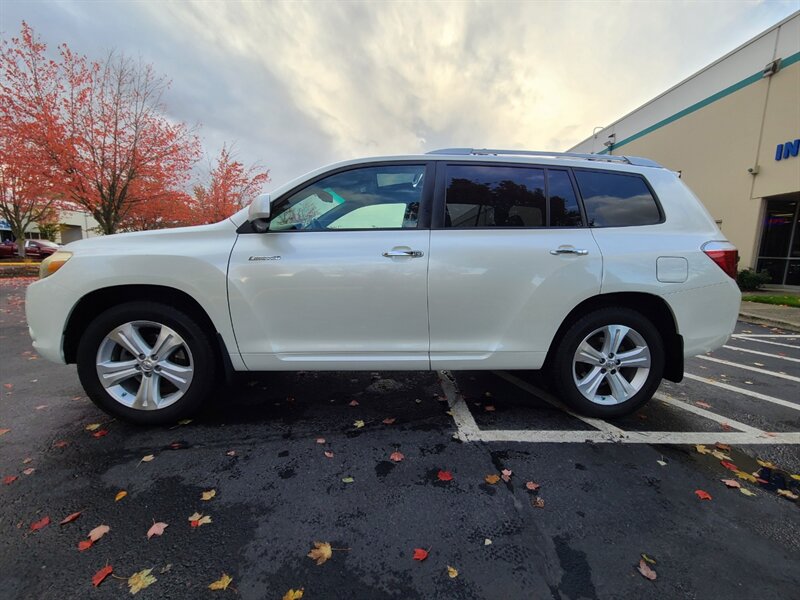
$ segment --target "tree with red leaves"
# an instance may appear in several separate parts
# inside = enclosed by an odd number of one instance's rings
[[[194,188],[194,201],[192,209],[192,222],[200,224],[217,222],[228,217],[251,202],[261,191],[264,184],[269,181],[268,171],[255,164],[249,167],[234,159],[232,149],[224,145],[210,174],[207,185],[198,184]]]
[[[102,233],[111,234],[122,228],[131,228],[137,223],[136,216],[154,213],[147,206],[156,204],[162,220],[173,222],[172,207],[182,211],[188,197],[182,190],[189,180],[192,166],[200,156],[199,142],[193,130],[182,123],[176,123],[167,118],[162,97],[169,83],[149,66],[111,51],[103,61],[92,61],[71,51],[65,44],[60,46],[58,59],[47,58],[45,45],[38,40],[29,26],[23,22],[20,37],[3,43],[0,64],[0,117],[4,139],[11,147],[22,139],[36,156],[36,164],[49,174],[50,192],[85,209],[95,217]]]

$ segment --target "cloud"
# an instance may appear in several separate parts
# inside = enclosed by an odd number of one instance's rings
[[[618,3],[314,2],[6,3],[0,28],[17,32],[20,20],[27,19],[51,46],[61,41],[94,57],[112,45],[129,54],[140,54],[174,82],[167,99],[172,118],[202,123],[202,136],[211,155],[226,141],[236,141],[240,158],[268,166],[277,184],[322,164],[359,155],[409,153],[445,146],[564,149],[589,136],[593,127],[607,123],[638,106],[791,12],[793,3]]]

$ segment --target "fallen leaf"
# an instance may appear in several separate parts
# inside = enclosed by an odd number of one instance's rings
[[[447,572],[450,578],[456,578],[458,575],[458,570],[453,567],[448,565],[447,568]]]
[[[32,467],[30,467],[25,469],[21,472],[27,476],[31,475],[32,474],[36,471],[36,469]]]
[[[326,439],[321,437],[317,438],[316,439],[316,443],[321,445],[326,443]]]
[[[80,511],[72,513],[63,519],[59,524],[60,525],[64,525],[74,521],[82,514],[82,511]]]
[[[125,497],[127,496],[127,491],[121,490],[115,496],[115,501],[119,501]]]
[[[114,571],[111,565],[107,565],[95,573],[95,574],[92,578],[92,582],[94,587],[98,587],[105,579],[109,575]]]
[[[9,485],[18,479],[18,476],[14,475],[10,475],[3,478],[3,482],[5,485]]]
[[[207,491],[202,492],[201,496],[201,500],[204,501],[208,501],[215,497],[216,495],[216,489],[212,489]]]
[[[741,493],[747,496],[756,496],[756,494],[748,489],[743,487],[738,490],[741,492]]]
[[[777,492],[778,495],[788,498],[792,500],[796,500],[800,497],[789,490],[783,489],[778,489]]]
[[[383,424],[390,425],[396,422],[396,418],[392,417],[393,418],[387,418],[382,421]]]
[[[352,483],[354,482],[354,478],[350,476],[347,476],[343,478],[342,477],[341,481],[347,484]]]
[[[31,531],[37,531],[49,525],[50,521],[49,516],[46,516],[41,519],[32,523],[30,527]]]
[[[541,485],[537,483],[532,481],[528,481],[526,484],[526,488],[531,491],[535,491],[539,489]]]
[[[331,451],[325,451],[324,454],[327,458],[331,459],[334,457],[334,453]]]
[[[651,564],[656,564],[656,561],[648,556],[647,554],[642,553],[641,556],[642,559]]]
[[[303,588],[297,590],[289,589],[283,597],[282,600],[300,600],[303,595]]]
[[[721,482],[725,484],[727,487],[732,488],[741,488],[741,484],[737,481],[732,479],[721,479]]]
[[[484,541],[484,546],[487,546],[492,544],[492,540],[488,538],[485,538]]]
[[[496,410],[494,405],[485,405],[484,407],[484,411],[487,412],[495,412],[495,410]]]
[[[155,456],[151,454],[143,456],[140,460],[140,462],[151,462],[153,459],[154,461]]]
[[[711,452],[705,445],[700,444],[696,445],[695,444],[696,451],[701,454],[708,454]]]
[[[772,463],[768,461],[763,461],[759,459],[757,459],[757,463],[762,467],[772,469],[777,469],[777,467]]]
[[[3,428],[1,429],[0,430],[0,436],[4,435],[12,430],[8,428]]]
[[[532,503],[533,507],[538,508],[544,508],[545,504],[544,500],[540,497],[537,497],[532,500]]]
[[[640,559],[639,565],[637,569],[641,575],[648,579],[652,581],[656,580],[657,576],[656,572],[653,569],[652,570],[644,559]]]
[[[508,469],[503,469],[502,472],[502,478],[505,482],[509,482],[512,474],[512,470]]]
[[[748,473],[741,471],[734,471],[735,475],[740,479],[742,479],[751,483],[757,483],[757,478],[754,476]]]
[[[190,424],[192,421],[192,419],[181,419],[183,420],[179,420],[177,423],[182,426]]]
[[[413,560],[423,561],[429,556],[429,552],[423,549],[419,548],[415,548],[413,554]]]
[[[449,481],[453,479],[453,478],[452,474],[448,471],[444,470],[439,470],[437,476],[440,481]]]
[[[707,492],[699,489],[694,492],[698,497],[699,499],[704,500],[711,500],[712,496]]]
[[[307,556],[312,559],[315,560],[317,565],[323,565],[332,555],[332,549],[329,542],[322,542],[314,541],[314,548],[310,550]]]
[[[700,408],[709,409],[711,408],[711,405],[705,402],[699,401],[695,401],[694,404]]]
[[[92,423],[85,426],[85,430],[88,431],[92,432],[97,430],[101,427],[101,423]]]
[[[359,402],[357,400],[353,399],[349,404],[349,406],[358,406],[359,404]]]
[[[728,423],[724,422],[720,424],[721,429],[724,431],[730,431],[733,429],[732,428]]]
[[[353,424],[355,428],[362,428],[365,426],[365,422],[362,420],[356,420]]]
[[[727,469],[733,471],[739,471],[740,469],[734,464],[730,462],[723,460],[720,464]]]
[[[800,475],[795,474],[791,474],[790,477],[793,479],[800,481]]]
[[[65,440],[61,440],[54,442],[53,446],[56,448],[63,448],[69,445],[69,442]]]
[[[22,460],[23,464],[28,464],[34,460],[30,457],[26,457],[23,461]]]
[[[106,436],[109,432],[108,430],[102,429],[97,431],[92,434],[92,437],[96,438],[100,438]]]
[[[209,584],[208,588],[211,590],[226,590],[230,584],[233,580],[233,578],[223,572],[221,578]]]
[[[403,460],[405,458],[403,454],[398,451],[394,451],[390,456],[390,460],[394,462],[399,462]]]
[[[721,461],[726,460],[731,460],[731,457],[723,452],[718,450],[715,450],[710,453],[714,456],[714,457]]]
[[[190,526],[194,528],[198,527],[202,525],[211,523],[212,521],[211,517],[207,515],[204,516],[197,512],[194,512],[188,519],[190,522]]]
[[[715,447],[720,450],[726,451],[726,452],[731,450],[731,449],[730,445],[723,443],[719,442],[715,442]]]
[[[152,526],[148,529],[147,534],[146,533],[148,540],[154,536],[162,536],[167,526],[168,528],[168,524],[163,522],[154,522]]]
[[[151,575],[152,568],[148,569],[145,569],[136,573],[128,578],[128,586],[132,595],[148,587],[157,581],[155,577]]]
[[[500,477],[496,474],[490,474],[485,476],[485,480],[487,484],[493,485],[497,483],[500,479]]]
[[[667,466],[667,462],[666,462],[662,460],[657,460],[657,464],[658,464],[663,467],[666,466]]]
[[[100,525],[89,532],[88,536],[93,542],[97,542],[100,539],[107,533],[110,531],[110,527],[106,525]]]
[[[85,539],[87,540],[83,540],[79,541],[78,546],[79,551],[84,551],[88,549],[92,546],[94,542],[90,539]]]
[[[236,456],[236,452],[235,450],[231,450],[225,453],[227,454],[225,455],[233,457]]]

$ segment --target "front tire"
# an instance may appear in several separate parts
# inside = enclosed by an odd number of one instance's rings
[[[611,418],[630,414],[650,400],[660,384],[663,375],[665,356],[661,335],[651,321],[635,310],[624,308],[603,308],[590,313],[574,322],[567,330],[555,349],[551,371],[558,396],[569,406],[581,414],[602,418]]]
[[[217,365],[216,357],[208,334],[194,319],[174,307],[150,301],[136,301],[115,306],[100,314],[87,328],[79,343],[77,357],[79,378],[90,399],[106,413],[136,424],[152,425],[173,423],[196,412],[213,390]]]

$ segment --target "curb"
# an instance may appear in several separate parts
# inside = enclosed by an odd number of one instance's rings
[[[772,327],[776,327],[800,333],[800,324],[793,323],[777,319],[773,319],[750,313],[740,312],[739,315],[739,320],[758,325],[763,325]]]

